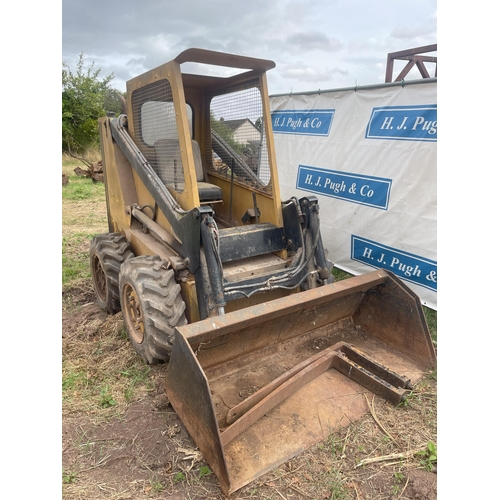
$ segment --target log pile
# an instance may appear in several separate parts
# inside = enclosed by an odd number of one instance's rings
[[[84,177],[89,177],[95,182],[103,182],[104,180],[103,168],[102,164],[102,160],[90,163],[86,170],[76,167],[74,171],[77,176]]]

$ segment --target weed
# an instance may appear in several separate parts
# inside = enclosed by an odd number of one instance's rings
[[[396,496],[397,495],[399,494],[401,489],[399,484],[394,484],[396,485],[392,485],[391,488],[392,495]]]
[[[104,408],[108,408],[117,404],[110,393],[109,394],[109,390],[108,386],[104,386],[106,387],[101,388],[100,395],[100,400],[99,405]]]
[[[397,472],[393,474],[397,483],[401,483],[405,478],[404,474],[401,473],[401,472]]]
[[[395,483],[397,484],[392,485],[391,489],[392,493],[394,496],[398,495],[401,491],[401,485],[405,479],[405,475],[400,472],[396,472],[394,473]]]
[[[403,398],[399,404],[396,406],[399,408],[406,408],[410,406],[412,400],[415,396],[412,390],[409,393],[405,394]]]
[[[74,300],[73,296],[72,296],[68,294],[63,294],[62,305],[63,303],[63,309],[69,311],[73,312],[79,310],[80,307],[78,303]]]
[[[151,486],[151,490],[155,493],[159,493],[163,491],[164,490],[164,486],[156,477],[152,479],[151,478],[150,484]]]
[[[435,444],[431,441],[429,441],[426,449],[421,451],[417,453],[421,458],[420,463],[429,473],[437,462],[437,448]]]
[[[351,497],[348,489],[339,477],[337,473],[332,472],[330,480],[328,482],[328,486],[330,494],[329,500],[346,500]]]
[[[89,436],[87,436],[87,432],[82,428],[79,428],[81,429],[77,431],[77,438],[75,439],[75,443],[80,447],[85,449],[87,451],[91,446],[95,444],[95,443],[90,440]]]
[[[201,466],[199,470],[199,477],[201,478],[209,475],[213,473],[212,472],[211,469],[207,466]]]
[[[341,454],[343,450],[342,441],[337,437],[333,435],[330,435],[327,440],[328,445],[330,449],[331,454],[335,457],[337,454]]]
[[[63,467],[62,476],[62,480],[63,484],[71,484],[75,482],[77,477],[77,474],[73,472],[65,472]]]
[[[149,365],[143,365],[139,366],[133,366],[125,370],[120,372],[120,375],[124,376],[131,379],[135,381],[144,381],[148,379],[151,370]]]
[[[179,471],[179,472],[176,473],[174,477],[174,482],[181,482],[185,480],[186,478],[184,474],[184,473]]]
[[[129,403],[133,400],[134,390],[135,383],[131,383],[129,386],[124,388],[124,397],[126,402]]]

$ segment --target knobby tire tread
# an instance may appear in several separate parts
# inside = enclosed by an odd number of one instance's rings
[[[129,331],[129,337],[134,348],[146,363],[153,364],[169,360],[169,356],[173,345],[175,327],[187,324],[185,313],[185,304],[182,298],[180,285],[175,281],[175,274],[173,269],[167,269],[167,263],[158,256],[140,256],[129,260],[122,266],[119,279],[121,294],[126,283],[132,286],[139,298],[144,319],[144,336],[141,343],[136,343]],[[124,322],[128,330],[127,321]]]
[[[92,260],[94,256],[98,257],[106,278],[106,287],[104,301],[96,292],[98,305],[110,314],[114,314],[120,311],[119,282],[119,276],[121,265],[127,260],[134,257],[134,253],[125,237],[119,233],[106,233],[95,236],[92,240],[90,247],[91,270],[93,271]],[[95,277],[93,277],[94,288],[95,286]]]

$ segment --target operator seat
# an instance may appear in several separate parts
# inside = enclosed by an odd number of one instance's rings
[[[185,186],[181,155],[179,143],[178,139],[161,139],[154,142],[154,147],[156,155],[155,170],[166,186],[174,189],[179,192],[183,192]],[[204,172],[199,144],[194,140],[192,140],[192,148],[195,166],[196,176],[200,203],[213,203],[222,201],[222,190],[219,186],[206,182]]]

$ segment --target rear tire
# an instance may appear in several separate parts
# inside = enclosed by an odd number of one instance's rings
[[[128,260],[122,265],[119,278],[120,299],[125,326],[132,344],[136,351],[146,363],[153,364],[169,360],[169,355],[172,350],[174,335],[174,327],[186,324],[185,305],[181,295],[181,287],[175,280],[175,275],[173,269],[167,269],[166,261],[157,256],[140,256]]]
[[[130,245],[124,236],[118,233],[96,235],[91,241],[90,250],[90,265],[93,285],[99,307],[110,314],[113,314],[120,311],[119,284],[119,274],[121,265],[128,259],[134,257]]]

